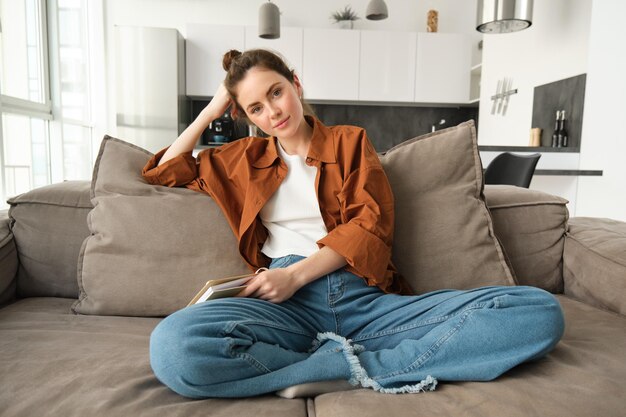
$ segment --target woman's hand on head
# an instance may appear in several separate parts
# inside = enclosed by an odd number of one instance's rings
[[[235,118],[237,113],[236,106],[234,100],[225,87],[223,83],[220,84],[212,99],[205,109],[210,115],[213,121],[214,120],[220,117],[225,113],[229,106],[231,107],[231,115]]]
[[[296,280],[288,270],[284,268],[275,268],[259,273],[249,281],[245,289],[236,296],[241,297],[250,297],[262,299],[274,303],[280,303],[290,298],[300,287]]]

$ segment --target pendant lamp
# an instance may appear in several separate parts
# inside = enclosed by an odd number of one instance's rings
[[[366,10],[366,18],[370,20],[382,20],[388,18],[388,11],[386,3],[382,0],[370,0]]]
[[[259,37],[266,39],[275,39],[280,38],[280,14],[279,7],[269,1],[261,5],[259,9],[259,24],[258,22]]]
[[[532,22],[533,0],[478,0],[477,15],[477,31],[484,33],[509,33],[519,31],[527,28],[531,26]]]

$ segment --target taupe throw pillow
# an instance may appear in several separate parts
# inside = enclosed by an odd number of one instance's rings
[[[395,201],[395,230],[393,250],[393,262],[417,294],[444,288],[467,289],[490,285],[515,285],[515,280],[505,260],[503,250],[494,233],[491,216],[484,202],[482,168],[478,152],[474,122],[470,121],[457,126],[418,137],[402,143],[389,150],[381,160],[393,190]]]
[[[148,184],[141,176],[141,169],[153,154],[136,146],[105,135],[95,165],[91,189],[91,199],[94,207],[88,216],[88,224],[91,234],[83,243],[78,262],[78,282],[81,296],[72,308],[75,312],[85,314],[140,316],[164,316],[185,306],[208,279],[249,272],[238,252],[236,240],[219,208],[209,196],[183,188],[170,188]]]

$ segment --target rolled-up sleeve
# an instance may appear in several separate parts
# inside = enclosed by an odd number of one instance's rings
[[[193,156],[191,151],[179,155],[167,161],[161,165],[157,165],[168,148],[165,148],[157,153],[147,162],[142,171],[142,175],[148,183],[156,185],[162,185],[170,187],[183,186],[187,186],[197,178],[198,174],[198,169],[196,160]]]
[[[339,201],[342,220],[340,224],[332,230],[323,238],[317,242],[319,247],[328,246],[344,257],[357,274],[365,277],[370,285],[379,285],[388,279],[387,271],[390,262],[394,223],[394,200],[390,185],[383,169],[376,156],[375,163],[365,163],[358,169],[351,173],[337,197]]]

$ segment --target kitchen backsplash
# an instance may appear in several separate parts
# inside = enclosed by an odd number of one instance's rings
[[[532,128],[542,128],[541,143],[542,146],[551,146],[551,137],[554,131],[556,111],[565,111],[566,123],[567,131],[569,136],[568,147],[576,149],[580,148],[582,133],[582,126],[584,111],[584,104],[586,80],[586,73],[576,76],[539,86],[534,88],[533,108],[532,119]]]
[[[417,136],[431,132],[433,124],[437,130],[457,125],[473,118],[477,123],[478,115],[478,107],[431,107],[397,106],[342,105],[326,105],[311,105],[319,118],[326,125],[349,124],[365,128],[369,138],[378,152],[383,152],[400,143]]]
[[[365,128],[369,138],[378,152],[383,152],[400,143],[417,136],[431,132],[434,124],[436,130],[453,126],[471,119],[475,120],[478,127],[478,107],[435,107],[358,105],[342,104],[312,104],[311,106],[320,120],[327,125],[347,124],[359,126]],[[209,102],[205,100],[192,100],[192,121]],[[247,136],[247,128],[240,123],[236,123],[235,133],[237,138]]]

